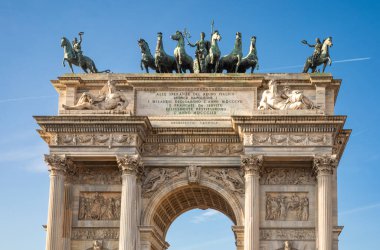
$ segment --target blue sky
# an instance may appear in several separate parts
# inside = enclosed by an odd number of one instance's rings
[[[171,55],[175,45],[168,37],[177,30],[188,29],[196,41],[201,31],[205,31],[208,39],[211,19],[223,37],[220,46],[223,55],[232,51],[235,31],[242,31],[244,55],[248,50],[250,36],[256,35],[260,67],[259,72],[300,72],[302,67],[291,67],[301,65],[312,50],[299,42],[304,39],[312,42],[317,37],[333,36],[334,45],[331,50],[333,65],[326,70],[343,81],[336,105],[336,114],[348,115],[346,128],[353,128],[353,133],[339,168],[339,224],[346,226],[340,238],[341,249],[349,250],[360,249],[368,250],[379,249],[378,226],[380,222],[380,187],[379,106],[380,84],[378,80],[379,65],[380,23],[380,1],[297,1],[293,0],[243,1],[173,1],[169,0],[153,1],[79,0],[73,1],[1,0],[0,5],[1,54],[0,61],[1,88],[0,95],[1,125],[0,146],[0,188],[3,192],[0,209],[2,249],[23,249],[27,248],[44,249],[45,234],[41,225],[46,223],[49,180],[47,170],[41,156],[49,150],[35,131],[37,126],[31,115],[55,115],[57,110],[57,95],[49,81],[70,70],[61,66],[63,51],[59,45],[62,35],[72,39],[80,31],[84,31],[83,52],[94,59],[99,69],[110,69],[114,72],[127,73],[139,73],[140,52],[136,42],[141,36],[154,48],[157,31],[163,32],[166,51]],[[168,239],[174,249],[233,249],[233,235],[230,229],[231,222],[223,215],[209,211],[193,210],[179,217],[169,230]],[[368,58],[361,61],[333,63],[339,60]],[[194,242],[194,235],[203,235],[199,242]],[[193,49],[188,48],[188,53],[193,55]]]

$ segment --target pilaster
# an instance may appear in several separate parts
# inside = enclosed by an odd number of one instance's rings
[[[245,188],[244,229],[244,250],[259,250],[260,245],[259,238],[259,224],[260,226],[259,217],[259,193],[259,185],[260,174],[263,164],[263,155],[245,155],[241,157],[241,166],[244,171],[245,183]]]
[[[139,155],[126,155],[122,157],[117,156],[117,160],[118,166],[121,172],[122,182],[121,206],[120,225],[119,250],[135,250],[137,246],[137,223],[136,219],[137,199],[137,176],[142,173],[143,169],[143,164]]]
[[[69,160],[64,156],[52,154],[50,155],[45,155],[45,161],[49,167],[50,177],[49,205],[48,211],[46,245],[46,250],[63,250],[64,241],[63,240],[63,230],[64,206],[63,206],[65,199],[64,185],[65,175],[68,166]]]
[[[318,225],[317,246],[318,250],[331,250],[332,248],[333,225],[332,206],[332,182],[333,174],[334,170],[338,163],[336,156],[337,155],[326,154],[322,155],[316,155],[314,158],[314,170],[317,176],[318,184]]]

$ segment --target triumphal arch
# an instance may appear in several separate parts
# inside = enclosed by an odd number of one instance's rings
[[[351,131],[344,129],[345,116],[334,115],[334,108],[341,82],[328,74],[80,74],[66,74],[51,82],[59,95],[57,116],[36,116],[40,135],[49,146],[50,152],[44,157],[50,172],[50,187],[46,246],[47,250],[85,250],[89,249],[128,250],[166,250],[170,245],[165,239],[170,224],[182,213],[195,208],[218,210],[230,218],[234,225],[231,232],[235,237],[237,250],[273,250],[282,249],[313,250],[338,250],[338,235],[342,229],[337,220],[337,168]]]

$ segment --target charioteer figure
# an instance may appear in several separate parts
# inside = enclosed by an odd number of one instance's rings
[[[302,41],[302,43],[308,45],[310,47],[314,47],[314,51],[312,55],[312,66],[316,66],[319,57],[320,57],[322,49],[322,44],[319,38],[316,38],[316,43],[314,44],[310,44],[305,40]]]
[[[196,47],[195,56],[199,66],[200,64],[200,70],[203,74],[205,71],[205,60],[207,55],[208,55],[211,45],[210,41],[205,40],[205,34],[206,33],[202,32],[200,34],[200,40],[193,44],[192,43],[188,41],[188,45],[192,47]]]

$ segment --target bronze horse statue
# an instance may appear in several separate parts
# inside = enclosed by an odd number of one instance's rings
[[[313,60],[312,56],[308,57],[306,61],[303,69],[303,73],[307,73],[309,69],[311,69],[311,73],[314,73],[319,65],[324,64],[323,67],[322,72],[324,72],[327,65],[329,63],[330,66],[332,62],[332,61],[329,54],[329,47],[332,47],[333,45],[332,41],[332,37],[328,37],[323,41],[322,46],[321,53],[317,59],[315,64],[313,66]]]
[[[162,33],[158,31],[157,39],[157,43],[155,53],[155,62],[156,70],[160,73],[171,73],[174,71],[178,73],[178,70],[176,61],[174,57],[170,56],[164,51],[162,39]]]
[[[140,48],[142,57],[141,60],[140,64],[141,70],[144,70],[145,67],[146,73],[149,73],[149,68],[150,68],[158,72],[156,68],[155,61],[155,60],[150,51],[149,45],[148,44],[145,40],[140,38],[138,41],[138,44]]]
[[[229,54],[224,56],[220,59],[219,64],[218,72],[221,73],[225,70],[229,73],[237,73],[240,64],[243,56],[242,51],[242,42],[241,40],[242,36],[240,32],[237,32],[236,35],[234,47],[233,51]]]
[[[216,73],[218,69],[219,65],[219,61],[221,53],[219,48],[218,45],[218,41],[220,41],[222,37],[220,35],[218,31],[216,29],[212,35],[211,40],[211,44],[208,55],[207,55],[205,59],[206,71],[208,73]]]
[[[177,72],[182,73],[186,73],[186,69],[190,71],[190,73],[194,73],[193,66],[193,61],[192,57],[187,54],[185,50],[184,37],[182,33],[183,32],[178,31],[177,30],[175,34],[171,35],[171,39],[178,41],[175,49],[174,52],[175,59],[177,67]]]
[[[250,49],[248,55],[245,57],[243,57],[238,68],[238,73],[245,73],[247,69],[251,68],[251,75],[254,71],[254,69],[259,67],[258,64],[258,60],[256,46],[256,37],[252,35],[250,45]]]
[[[85,73],[89,73],[87,72],[90,71],[90,73],[109,73],[110,71],[111,70],[98,71],[93,60],[86,56],[83,56],[83,58],[80,66],[78,62],[78,57],[73,49],[73,48],[70,42],[66,37],[62,37],[61,41],[61,45],[64,49],[64,56],[62,64],[65,68],[65,61],[67,61],[71,70],[72,73],[74,73],[72,65],[74,65],[82,68],[82,69]]]

